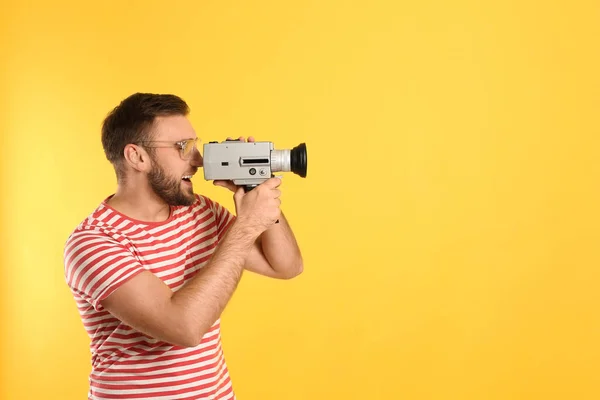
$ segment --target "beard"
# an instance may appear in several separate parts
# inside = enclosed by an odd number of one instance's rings
[[[154,160],[153,163],[152,168],[148,175],[148,180],[150,185],[153,190],[163,201],[172,206],[191,206],[195,200],[195,197],[192,189],[183,191],[181,183],[181,178],[177,179],[169,176],[164,169],[159,166]]]

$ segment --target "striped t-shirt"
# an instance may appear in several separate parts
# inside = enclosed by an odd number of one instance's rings
[[[66,241],[64,252],[65,279],[72,292],[85,329],[90,338],[91,364],[88,399],[235,399],[221,344],[220,319],[207,332],[199,345],[192,348],[176,346],[150,337],[126,325],[104,310],[100,302],[130,278],[145,270],[151,271],[174,291],[178,290],[202,268],[207,264],[220,239],[234,218],[233,214],[219,204],[202,195],[196,195],[196,200],[192,206],[171,206],[169,218],[165,222],[151,223],[131,219],[110,207],[105,200],[75,229]]]

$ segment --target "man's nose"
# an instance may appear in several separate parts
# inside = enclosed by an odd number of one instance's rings
[[[194,148],[191,159],[190,160],[191,165],[198,168],[203,166],[203,158],[198,148]]]

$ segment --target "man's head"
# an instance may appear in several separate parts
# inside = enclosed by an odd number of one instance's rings
[[[132,179],[136,181],[145,180],[149,187],[161,198],[170,205],[188,205],[195,201],[191,183],[187,177],[194,174],[202,164],[202,158],[196,148],[196,134],[187,118],[189,108],[185,101],[175,95],[161,94],[136,93],[125,99],[109,113],[102,125],[102,143],[107,158],[113,165],[120,185],[125,185]]]

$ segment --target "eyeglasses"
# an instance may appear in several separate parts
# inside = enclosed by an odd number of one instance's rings
[[[150,148],[169,148],[174,147],[178,149],[182,159],[187,161],[191,156],[193,152],[197,145],[198,138],[191,138],[175,142],[171,141],[144,141],[139,143],[143,146]],[[151,146],[147,146],[146,143],[166,143],[171,145],[157,146],[155,145]]]

